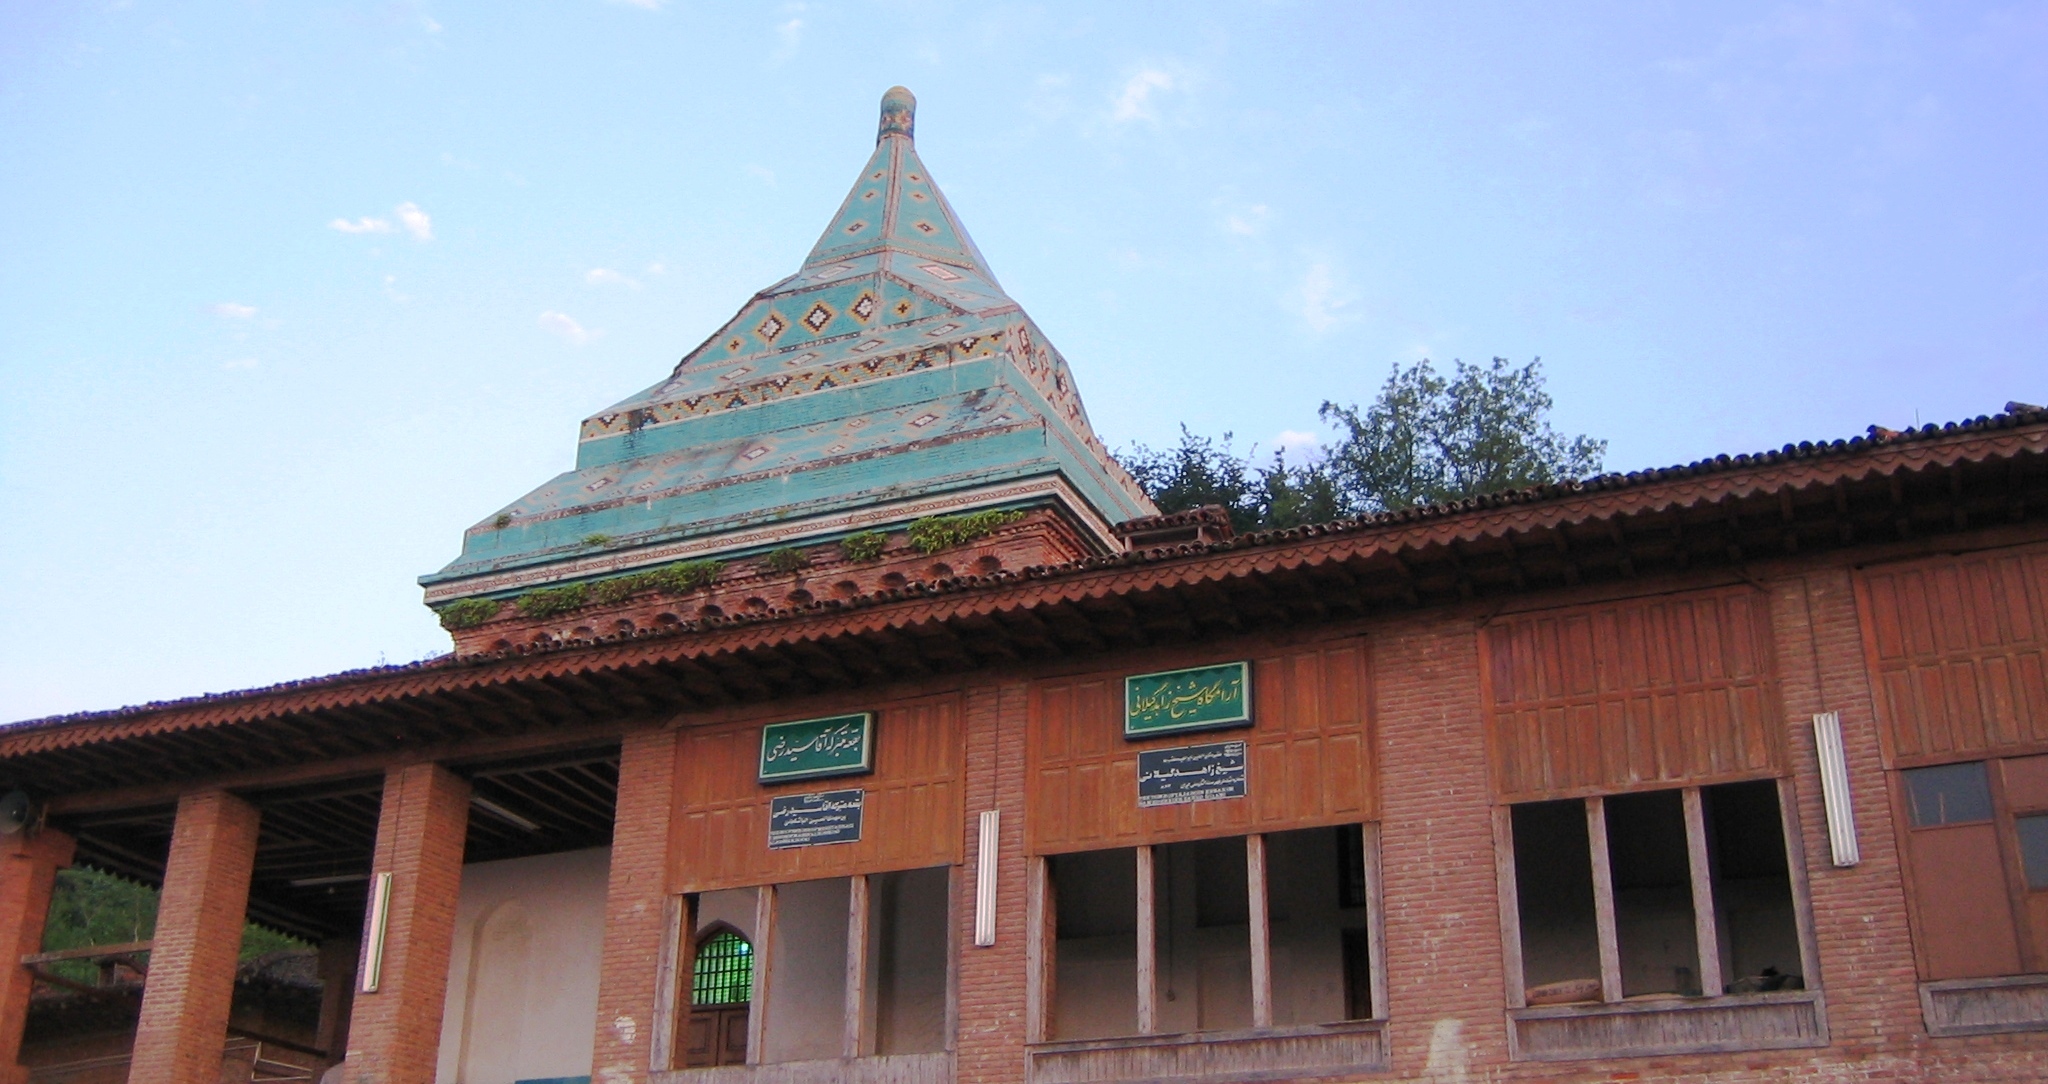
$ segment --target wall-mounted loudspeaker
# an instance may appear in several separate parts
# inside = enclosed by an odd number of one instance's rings
[[[36,812],[33,800],[25,791],[17,789],[0,798],[0,835],[13,835],[21,832],[33,824]]]

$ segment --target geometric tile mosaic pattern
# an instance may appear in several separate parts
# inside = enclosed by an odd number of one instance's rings
[[[898,87],[885,96],[875,150],[840,208],[796,273],[758,293],[659,383],[583,421],[576,467],[495,513],[466,532],[462,556],[421,583],[448,585],[472,576],[530,568],[520,582],[547,582],[549,563],[586,555],[597,534],[630,565],[632,548],[1044,474],[1060,474],[1086,505],[1071,511],[1104,524],[1151,513],[1152,506],[1094,435],[1066,362],[999,283],[922,162],[913,141],[915,99]]]

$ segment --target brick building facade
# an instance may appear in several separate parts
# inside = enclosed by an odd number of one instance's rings
[[[1239,538],[1211,512],[1157,516],[1090,434],[1065,364],[999,289],[913,152],[908,93],[890,92],[874,159],[800,275],[765,291],[661,385],[585,423],[579,469],[472,528],[461,560],[427,581],[459,648],[450,657],[221,696],[19,724],[0,732],[0,780],[33,798],[29,824],[0,840],[0,938],[25,957],[0,987],[0,1074],[54,1082],[67,1070],[22,1043],[53,871],[76,861],[164,887],[128,1080],[216,1081],[231,1025],[232,938],[244,917],[311,940],[356,972],[331,976],[316,1054],[349,1081],[493,1084],[584,1077],[613,1084],[1109,1084],[1126,1081],[2042,1080],[2048,1060],[2048,411],[2013,403],[2001,415]],[[558,927],[571,868],[601,870],[602,930]],[[587,934],[590,999],[535,1001],[571,981]],[[832,329],[864,306],[903,321]],[[801,371],[809,390],[761,381]]]

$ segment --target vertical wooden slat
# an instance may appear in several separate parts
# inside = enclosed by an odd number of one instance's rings
[[[1362,825],[1363,869],[1366,883],[1368,964],[1373,1019],[1388,1018],[1388,985],[1386,959],[1385,917],[1383,903],[1383,876],[1380,823]]]
[[[1498,805],[1493,808],[1492,820],[1499,915],[1501,930],[1507,1001],[1509,1008],[1526,1007],[1526,987],[1519,920],[1519,899],[1513,839],[1512,806]]]
[[[1137,946],[1136,951],[1138,1031],[1142,1034],[1154,1034],[1157,1030],[1156,887],[1154,855],[1152,846],[1136,847]]]
[[[1586,798],[1586,812],[1590,847],[1603,1001],[1616,1002],[1623,998],[1608,842],[1603,797]]]
[[[945,1050],[952,1051],[957,1050],[959,1009],[959,986],[961,946],[959,937],[950,935],[946,939],[948,977],[944,1015]],[[962,873],[958,866],[947,869],[947,931],[959,930],[962,884]]]
[[[1045,1042],[1049,1037],[1053,988],[1051,939],[1054,935],[1056,919],[1048,876],[1048,860],[1042,856],[1031,856],[1027,868],[1026,935],[1026,1043]]]
[[[1706,996],[1719,996],[1724,993],[1719,940],[1701,789],[1689,786],[1682,791],[1693,909],[1695,914],[1695,930],[1701,989]]]
[[[1261,833],[1246,836],[1247,878],[1253,1027],[1271,1027],[1273,1020],[1272,991],[1272,973],[1270,953],[1270,926],[1267,887],[1266,839]]]
[[[868,968],[869,878],[865,875],[854,875],[849,880],[844,1011],[843,1055],[850,1058],[867,1054],[866,1001],[868,992],[867,973]]]
[[[765,1052],[764,1043],[769,1017],[772,976],[776,945],[777,889],[773,884],[760,886],[757,890],[755,921],[753,989],[751,994],[748,1023],[747,1065],[762,1065]]]
[[[1808,989],[1822,988],[1819,959],[1809,887],[1803,835],[1800,826],[1796,789],[1791,778],[1780,778],[1777,782],[1779,807],[1794,910],[1796,931],[1799,941],[1804,986]]]
[[[664,902],[663,935],[655,972],[655,1006],[649,1066],[656,1071],[674,1068],[674,1038],[684,1024],[690,1005],[689,981],[693,971],[697,897],[692,895],[670,897]]]

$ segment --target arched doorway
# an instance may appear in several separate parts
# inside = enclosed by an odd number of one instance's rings
[[[691,1008],[686,1035],[684,1068],[693,1068],[746,1063],[750,1000],[753,984],[754,955],[750,942],[729,924],[716,923],[704,930],[697,939],[691,981]]]

